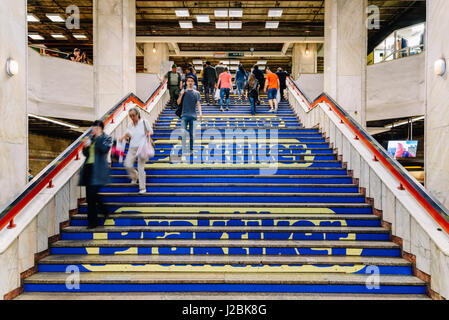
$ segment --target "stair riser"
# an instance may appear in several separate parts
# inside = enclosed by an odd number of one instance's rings
[[[131,264],[110,264],[100,265],[78,264],[54,264],[48,265],[42,264],[38,266],[38,272],[65,272],[76,267],[81,272],[169,272],[185,272],[189,271],[200,272],[289,272],[318,273],[324,272],[327,273],[367,274],[368,265],[349,265],[345,266],[333,265],[261,265],[210,265],[199,263],[194,265],[184,264],[141,264],[137,265]],[[411,275],[411,266],[369,266],[371,267],[376,267],[380,275]]]
[[[80,233],[74,233],[64,232],[61,236],[61,240],[73,240],[80,239],[84,240],[103,239],[117,240],[136,239],[184,239],[188,240],[203,239],[228,240],[226,239],[249,240],[336,240],[350,240],[385,241],[389,240],[389,233],[337,233],[315,232],[311,233],[299,232],[254,232],[250,233],[236,232],[166,232],[162,231],[158,232],[128,232],[124,234],[119,232],[97,233],[90,232],[86,230],[86,232]]]
[[[118,255],[136,255],[134,254],[143,255],[202,255],[206,254],[223,255],[272,255],[276,256],[280,255],[293,256],[302,255],[313,256],[317,255],[324,256],[371,256],[394,257],[400,257],[400,249],[366,249],[326,248],[295,248],[283,247],[275,248],[271,247],[267,248],[253,247],[175,247],[99,247],[79,248],[75,247],[51,248],[51,254],[78,255],[86,255],[90,254],[109,255],[113,254]]]
[[[277,196],[273,194],[269,196],[194,196],[172,196],[169,194],[162,196],[153,196],[149,194],[139,196],[112,196],[108,195],[102,196],[103,202],[118,202],[122,203],[145,202],[163,202],[161,203],[169,202],[173,203],[186,202],[190,202],[207,203],[211,202],[218,203],[255,203],[253,202],[262,203],[365,203],[365,197],[339,197],[333,196],[313,197],[315,196],[295,197],[291,196],[289,197]]]
[[[147,192],[219,192],[289,192],[312,193],[357,193],[359,188],[349,187],[278,187],[260,187],[256,186],[238,187],[215,187],[211,186],[199,187],[184,187],[186,186],[178,187],[173,186],[165,187],[147,187]],[[105,187],[100,189],[100,192],[139,192],[139,187]]]
[[[148,219],[138,219],[117,218],[113,219],[108,219],[106,225],[125,226],[225,226],[302,226],[345,226],[354,227],[358,226],[375,227],[380,226],[380,220],[319,220],[300,220],[296,219],[286,220],[275,220],[271,219],[255,220],[243,220],[239,219],[233,220],[222,220],[216,219],[212,220],[206,219],[188,220]],[[78,219],[70,221],[72,226],[87,226],[87,219]],[[104,225],[106,219],[100,219],[99,225]]]
[[[184,178],[169,177],[163,178],[159,178],[147,177],[146,183],[212,183],[253,183],[257,184],[264,183],[274,183],[297,184],[352,184],[352,178],[315,178],[316,179],[310,178],[299,179],[287,178],[265,178],[261,177],[253,178],[255,177],[247,178],[222,178],[206,177]],[[112,177],[112,183],[130,183],[131,180],[128,178],[124,178]]]
[[[356,285],[302,285],[280,284],[276,285],[258,284],[155,284],[101,284],[99,283],[87,284],[82,283],[77,290],[68,288],[66,284],[25,284],[23,289],[27,292],[266,292],[289,293],[357,293],[380,294],[426,294],[426,286],[408,286],[394,285],[396,286],[382,285],[376,289],[372,289],[364,284]]]
[[[205,168],[203,169],[199,168],[191,169],[188,167],[180,169],[178,168],[170,168],[168,164],[166,168],[150,169],[146,168],[145,171],[147,175],[218,175],[260,175],[260,169],[236,169]],[[332,169],[325,170],[320,168],[312,170],[314,168],[309,167],[309,170],[305,169],[288,169],[278,168],[274,175],[342,175],[347,176],[347,171],[343,169],[340,170]],[[115,168],[110,171],[111,175],[126,175],[126,170],[123,168],[119,169]],[[196,165],[194,164],[190,166]]]
[[[178,207],[180,208],[166,207],[143,207],[111,206],[106,203],[107,207],[109,213],[120,213],[124,214],[129,213],[155,212],[158,213],[167,212],[171,213],[175,212],[190,213],[218,213],[222,212],[243,213],[261,213],[268,214],[275,211],[269,208],[234,208],[230,207],[226,208],[215,208],[211,207],[197,208],[186,208]],[[342,214],[372,214],[372,208],[370,207],[341,208],[337,207],[332,207],[328,208],[287,208],[284,213],[320,213],[327,214],[331,213]],[[84,204],[79,207],[79,213],[87,214],[87,206]]]

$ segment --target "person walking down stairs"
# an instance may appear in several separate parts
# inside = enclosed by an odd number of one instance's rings
[[[182,125],[181,123],[183,133],[182,138],[182,149],[183,155],[189,154],[193,151],[194,139],[194,129],[196,125],[197,115],[197,107],[199,112],[200,122],[202,119],[201,100],[201,96],[198,91],[194,90],[195,79],[191,76],[187,76],[186,81],[187,87],[181,93],[177,103],[182,107],[181,120],[182,118]],[[189,131],[190,141],[190,152],[187,151],[187,144],[186,140],[187,132],[187,126]]]
[[[85,140],[83,148],[83,153],[86,159],[80,173],[80,178],[79,185],[86,187],[87,208],[88,220],[88,229],[96,228],[98,226],[97,209],[97,203],[100,210],[106,217],[108,213],[107,209],[99,195],[100,188],[110,183],[110,170],[107,160],[107,156],[112,145],[112,138],[104,133],[104,125],[102,121],[97,120],[93,123],[91,136]]]
[[[232,77],[227,67],[223,70],[226,70],[220,74],[217,86],[217,89],[220,88],[220,109],[222,112],[224,111],[223,106],[223,100],[226,99],[226,109],[228,112],[229,108],[229,99],[231,87],[231,83]]]
[[[183,84],[182,79],[182,75],[178,72],[177,71],[177,66],[178,65],[174,64],[172,66],[172,70],[168,72],[165,76],[165,79],[168,79],[168,84],[167,84],[170,97],[169,105],[170,105],[172,109],[177,109],[176,102],[179,96],[180,91],[182,88]]]
[[[148,121],[141,119],[140,111],[137,108],[129,109],[129,116],[132,121],[124,135],[120,139],[120,143],[125,139],[130,139],[128,151],[124,163],[124,165],[131,179],[131,184],[136,184],[139,179],[139,193],[144,194],[146,191],[146,180],[145,165],[146,159],[139,158],[137,154],[139,147],[146,142],[146,139],[151,139],[153,131]],[[138,170],[133,167],[137,157],[138,161]]]

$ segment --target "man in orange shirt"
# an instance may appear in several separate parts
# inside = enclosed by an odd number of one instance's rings
[[[278,108],[278,102],[276,98],[280,85],[279,79],[277,75],[271,71],[269,67],[268,66],[266,70],[267,74],[266,77],[267,81],[266,81],[264,90],[268,97],[270,108],[270,112],[277,112]],[[273,110],[273,103],[275,107],[274,108]]]

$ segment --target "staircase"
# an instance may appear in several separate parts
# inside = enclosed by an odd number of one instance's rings
[[[70,226],[61,231],[61,240],[51,244],[51,254],[39,261],[38,272],[24,280],[25,293],[17,299],[114,299],[161,299],[165,298],[206,299],[427,299],[425,283],[412,275],[412,265],[401,257],[401,248],[390,240],[390,232],[381,226],[380,221],[329,144],[318,130],[303,127],[287,102],[281,103],[276,114],[270,113],[265,99],[257,109],[257,116],[251,117],[249,103],[240,103],[232,95],[230,111],[220,112],[218,106],[209,105],[203,106],[204,119],[200,131],[212,129],[223,134],[226,128],[259,130],[278,129],[278,169],[274,175],[260,175],[261,162],[249,162],[252,157],[248,146],[239,150],[229,139],[218,145],[208,139],[203,139],[188,160],[193,163],[174,163],[174,154],[181,148],[170,136],[172,130],[181,126],[173,110],[166,108],[155,125],[153,138],[156,143],[156,156],[147,163],[147,194],[139,195],[137,185],[131,185],[122,164],[112,164],[113,184],[102,188],[102,195],[110,209],[110,216],[95,230],[87,230],[86,205],[81,205],[78,214],[72,217]],[[212,147],[223,152],[232,163],[204,163]],[[80,285],[77,291],[66,286],[67,270],[79,270]],[[268,146],[256,143],[257,149],[265,150]],[[255,133],[246,136],[247,141],[257,137]],[[234,145],[230,152],[226,152],[229,143]]]

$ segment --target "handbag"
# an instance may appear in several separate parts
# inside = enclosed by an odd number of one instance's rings
[[[215,92],[214,96],[214,100],[216,101],[220,100],[220,89],[216,89]]]
[[[137,151],[137,156],[141,159],[147,160],[154,157],[155,153],[154,147],[153,146],[149,139],[146,138],[144,142],[140,145]],[[145,134],[147,134],[150,130],[147,129],[147,123],[144,119],[144,124]],[[152,129],[151,132],[152,134]]]
[[[182,118],[183,103],[185,95],[186,94],[184,94],[181,100],[181,102],[178,106],[177,104],[177,110],[176,108],[175,114],[180,118]]]

